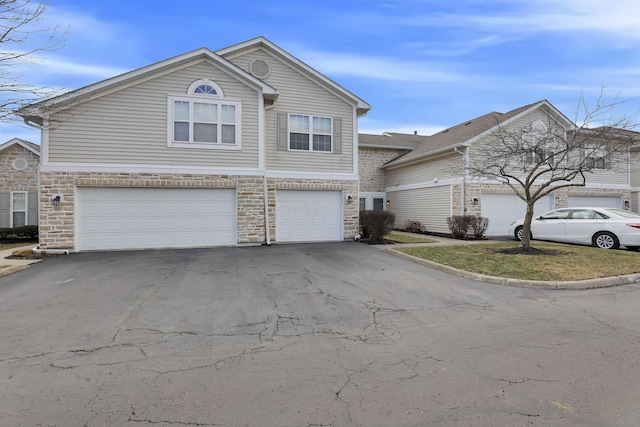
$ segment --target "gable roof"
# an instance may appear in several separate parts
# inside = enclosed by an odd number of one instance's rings
[[[14,145],[18,145],[35,154],[40,156],[40,146],[31,142],[18,138],[14,138],[0,145],[0,152]]]
[[[381,135],[358,133],[358,147],[364,147],[399,150],[413,150],[420,144],[424,142],[430,137],[421,135],[385,132]]]
[[[41,120],[44,114],[61,108],[74,102],[81,102],[85,99],[93,99],[115,91],[163,74],[186,64],[200,60],[208,60],[219,65],[229,73],[238,79],[262,91],[265,99],[276,100],[279,91],[268,84],[250,74],[221,56],[206,48],[202,47],[198,49],[133,70],[125,73],[66,93],[44,101],[24,107],[17,113],[27,121],[33,121],[41,125]]]
[[[365,101],[327,77],[262,36],[215,51],[220,56],[228,58],[232,58],[245,52],[260,47],[277,54],[291,64],[295,66],[311,79],[324,86],[345,97],[355,104],[358,116],[364,116],[372,107]]]
[[[383,168],[396,166],[416,161],[444,152],[453,150],[461,146],[467,146],[476,140],[492,132],[497,127],[517,119],[534,110],[544,106],[548,108],[553,115],[566,122],[568,126],[574,126],[571,121],[545,99],[537,102],[520,107],[505,113],[493,112],[463,122],[430,136],[414,150],[385,164]]]

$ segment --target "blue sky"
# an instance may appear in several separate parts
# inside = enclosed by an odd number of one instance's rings
[[[65,46],[55,51],[39,53],[32,62],[14,69],[26,83],[70,90],[204,46],[216,50],[262,35],[370,103],[374,107],[360,122],[360,132],[379,133],[386,131],[432,133],[491,111],[505,111],[546,98],[569,117],[573,119],[581,93],[591,105],[595,103],[603,86],[607,96],[631,99],[625,106],[630,114],[640,109],[640,0],[459,0],[448,2],[437,0],[326,0],[321,2],[280,0],[220,2],[190,1],[124,1],[50,0],[41,25],[70,29]],[[0,127],[0,140],[5,141],[17,136],[39,143],[39,132],[25,126],[4,126]]]

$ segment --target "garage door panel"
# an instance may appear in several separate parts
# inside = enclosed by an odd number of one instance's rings
[[[489,225],[485,234],[489,236],[494,235],[506,235],[510,224],[514,221],[523,218],[526,213],[526,203],[517,196],[512,194],[503,194],[483,193],[482,198],[481,215],[489,219]],[[534,215],[540,215],[554,209],[554,201],[553,196],[545,196],[536,202],[534,209]]]
[[[235,245],[237,237],[236,228],[236,202],[235,189],[177,189],[107,188],[78,188],[78,250],[134,249],[155,248],[174,248],[208,246]]]
[[[276,194],[276,242],[285,242],[334,241],[343,239],[342,191],[314,191],[292,190],[279,190]]]

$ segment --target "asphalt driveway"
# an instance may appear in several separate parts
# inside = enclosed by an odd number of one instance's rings
[[[0,279],[0,426],[435,426],[454,425],[485,426],[640,426],[640,285],[581,291],[548,291],[492,285],[454,277],[358,243],[340,243],[195,250],[72,254],[36,264],[28,269]]]

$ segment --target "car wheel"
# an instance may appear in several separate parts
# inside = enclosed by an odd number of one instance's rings
[[[514,236],[515,238],[520,241],[522,240],[523,232],[523,226],[519,226],[515,229]]]
[[[592,240],[593,246],[603,249],[615,249],[619,248],[619,241],[617,237],[613,234],[608,232],[599,232],[594,235]]]
[[[517,240],[521,241],[522,240],[523,232],[523,226],[519,226],[515,229],[514,234],[514,236]],[[531,232],[530,234],[530,240],[533,239]]]

